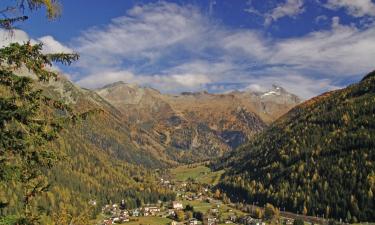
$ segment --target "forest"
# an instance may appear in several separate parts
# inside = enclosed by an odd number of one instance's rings
[[[158,177],[155,172],[140,165],[134,165],[136,160],[145,161],[145,166],[148,160],[124,157],[120,160],[113,157],[101,149],[100,144],[96,144],[91,141],[83,141],[83,131],[87,124],[103,116],[102,110],[94,108],[84,107],[80,110],[62,99],[52,95],[44,88],[48,83],[59,80],[59,74],[51,68],[55,62],[68,66],[80,57],[74,53],[61,53],[47,54],[43,52],[43,44],[26,43],[13,43],[0,49],[0,189],[0,224],[88,224],[90,219],[96,216],[102,205],[124,199],[129,208],[149,203],[154,203],[159,200],[166,201],[175,199],[175,194],[169,190],[157,186]],[[48,19],[53,19],[59,16],[60,10],[58,2],[52,1],[26,0],[28,1],[14,1],[14,5],[10,5],[1,12],[4,18],[0,19],[1,28],[7,30],[11,37],[14,26],[28,19],[26,15],[19,16],[12,14],[16,11],[22,13],[31,12],[45,8]],[[91,127],[86,129],[87,133],[92,134],[95,130]],[[122,160],[129,159],[129,163]]]
[[[327,218],[331,217],[348,222],[375,220],[375,208],[374,196],[375,188],[375,178],[374,167],[375,153],[372,148],[375,144],[375,71],[366,76],[359,82],[341,90],[329,92],[300,104],[273,124],[253,140],[236,151],[228,154],[214,166],[221,168],[226,168],[227,171],[219,186],[237,200],[244,199],[248,202],[257,202],[261,205],[270,202],[281,209],[307,215],[319,216]]]

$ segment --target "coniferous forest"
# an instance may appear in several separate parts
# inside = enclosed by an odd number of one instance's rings
[[[240,199],[244,199],[249,202],[272,203],[283,209],[308,215],[331,217],[349,222],[354,222],[368,220],[374,220],[375,210],[374,204],[375,178],[374,168],[375,124],[375,72],[364,77],[360,82],[343,89],[327,93],[302,103],[278,120],[265,131],[261,133],[251,142],[226,156],[217,166],[229,168],[220,186],[234,197]]]

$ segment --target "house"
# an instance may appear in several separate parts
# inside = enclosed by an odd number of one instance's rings
[[[139,209],[135,209],[131,211],[131,215],[135,217],[136,217],[140,216],[140,212]]]
[[[90,200],[89,203],[90,205],[94,206],[98,205],[97,204],[96,200]]]
[[[216,208],[212,208],[214,209],[210,209],[211,213],[218,213],[220,211]]]
[[[230,221],[235,222],[237,219],[236,215],[230,215],[229,218]]]
[[[108,219],[110,220],[105,220],[103,221],[103,225],[109,225],[113,224],[112,220]]]
[[[246,216],[240,219],[240,223],[241,223],[245,225],[264,225],[265,223],[258,219],[255,219],[249,216]]]
[[[195,225],[199,224],[199,221],[197,219],[193,218],[191,219],[190,219],[188,224],[191,225]]]
[[[120,215],[124,217],[128,217],[129,216],[129,212],[126,210],[122,210],[120,213]]]
[[[154,206],[150,206],[152,207],[145,207],[145,210],[147,208],[147,210],[149,213],[150,214],[154,216],[155,215],[159,212],[160,212],[160,208]]]
[[[207,220],[207,225],[216,225],[217,223],[216,224],[217,220],[215,217],[208,217]]]
[[[182,210],[183,208],[183,207],[182,203],[175,201],[173,201],[172,204],[172,208],[176,210]]]
[[[131,220],[128,218],[122,218],[122,222],[129,222]]]
[[[169,224],[172,225],[183,225],[183,223],[175,221],[173,221]]]
[[[293,225],[294,220],[292,219],[286,219],[285,224],[288,225]]]
[[[169,216],[175,216],[176,214],[174,209],[168,209],[168,213],[167,211],[168,215]]]
[[[121,221],[119,217],[115,217],[111,219],[113,220],[112,221],[115,223],[120,223]]]

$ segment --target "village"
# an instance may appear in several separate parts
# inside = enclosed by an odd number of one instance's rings
[[[144,225],[196,225],[200,224],[209,225],[239,224],[248,225],[265,225],[276,221],[276,224],[292,225],[315,224],[323,224],[323,221],[315,220],[309,221],[297,219],[293,216],[286,216],[271,205],[267,205],[263,209],[254,205],[249,205],[241,203],[232,203],[225,194],[214,188],[212,184],[219,174],[210,174],[205,167],[199,166],[198,167],[184,168],[182,174],[177,173],[172,179],[160,178],[159,185],[166,187],[176,193],[176,199],[173,201],[165,202],[159,201],[155,204],[146,204],[138,208],[128,209],[123,199],[120,203],[104,205],[102,209],[103,219],[97,224],[102,225],[118,224],[131,225],[141,224]],[[191,173],[185,173],[184,169]]]

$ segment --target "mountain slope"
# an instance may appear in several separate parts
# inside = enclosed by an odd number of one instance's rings
[[[366,76],[361,82],[343,89],[327,93],[300,104],[239,150],[232,153],[221,160],[227,162],[219,165],[228,169],[220,184],[233,198],[244,199],[250,202],[256,201],[262,204],[269,202],[291,211],[329,217],[340,218],[350,222],[361,221],[375,221],[375,203],[374,199],[375,185],[375,72]]]
[[[158,145],[147,132],[142,131],[140,128],[134,129],[125,121],[121,117],[121,112],[93,91],[80,88],[75,85],[62,76],[56,81],[52,81],[47,85],[43,85],[44,93],[49,96],[56,99],[60,99],[67,103],[76,113],[83,113],[92,110],[98,111],[94,116],[89,117],[87,121],[83,121],[79,130],[74,130],[78,136],[74,139],[79,142],[84,141],[95,146],[115,158],[126,162],[144,166],[158,168],[173,163],[158,151]],[[137,133],[139,138],[135,139],[132,133]],[[139,139],[143,141],[141,145]]]
[[[168,199],[174,199],[175,194],[169,190],[160,187],[158,176],[151,168],[161,168],[170,164],[160,156],[148,150],[144,145],[138,146],[131,136],[132,131],[125,122],[119,120],[120,112],[94,92],[79,88],[63,77],[59,77],[57,81],[46,83],[35,82],[36,89],[42,88],[44,95],[67,103],[75,114],[91,112],[75,122],[71,121],[65,124],[57,140],[50,143],[48,147],[55,150],[60,159],[54,167],[45,171],[51,184],[50,191],[36,199],[35,203],[45,214],[42,219],[44,224],[64,224],[56,222],[61,216],[68,215],[76,216],[86,212],[90,201],[96,201],[96,205],[94,215],[100,211],[102,206],[111,202],[118,202],[124,198],[128,207],[135,207],[140,204],[147,203],[155,203],[159,200]],[[0,199],[10,205],[4,209],[0,210],[0,215],[17,214],[22,206],[20,196],[22,196],[20,187],[15,184],[0,188]],[[43,111],[51,117],[63,113],[55,110],[47,105],[43,105]],[[29,75],[20,71],[24,75]]]
[[[215,158],[237,147],[248,140],[255,134],[265,128],[266,124],[286,112],[300,101],[297,97],[276,86],[269,92],[264,93],[242,92],[234,92],[226,94],[210,94],[206,92],[191,93],[187,92],[177,95],[163,94],[154,89],[141,87],[135,85],[118,82],[99,89],[97,93],[109,102],[121,112],[123,120],[128,122],[134,127],[140,127],[146,131],[165,148],[165,152],[171,159],[181,162],[191,162]]]

